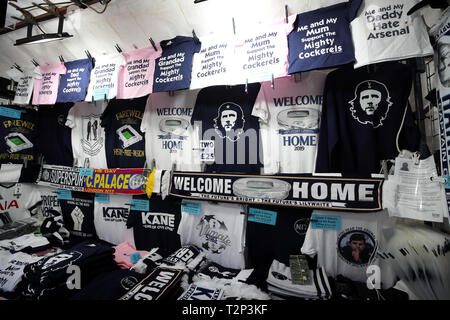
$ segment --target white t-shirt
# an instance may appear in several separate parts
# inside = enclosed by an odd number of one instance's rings
[[[39,190],[35,184],[27,183],[19,183],[15,184],[0,184],[0,226],[7,223],[32,217],[30,211],[36,206],[41,199]]]
[[[27,264],[33,263],[41,259],[43,257],[37,257],[26,254],[21,252],[17,252],[11,256],[6,264],[0,268],[0,290],[7,292],[13,292],[18,284],[21,280],[24,272],[23,270]]]
[[[353,67],[357,68],[366,65],[380,62],[427,56],[433,54],[433,50],[431,45],[424,20],[420,10],[417,11],[408,17],[407,12],[421,0],[364,0],[358,11],[357,16],[350,24],[355,51],[355,55],[356,61]]]
[[[173,97],[165,92],[154,93],[149,96],[141,125],[141,131],[145,133],[145,153],[148,166],[150,167],[153,159],[155,160],[156,168],[163,170],[172,170],[172,164],[176,164],[176,170],[185,171],[200,171],[200,152],[192,149],[198,148],[198,136],[190,123],[191,117],[193,113],[198,90],[184,90],[175,92]]]
[[[178,231],[181,241],[181,245],[195,245],[204,249],[207,258],[227,268],[241,269],[245,268],[243,252],[245,239],[244,229],[245,215],[243,206],[239,204],[222,203],[218,204],[204,201],[193,201],[189,200],[189,202],[200,203],[201,206],[199,215],[182,212],[182,216]]]
[[[71,140],[74,160],[76,159],[78,167],[84,167],[85,163],[85,159],[89,158],[89,168],[102,169],[107,168],[106,154],[105,149],[105,133],[104,128],[100,126],[101,120],[100,118],[107,105],[106,101],[100,101],[95,103],[79,102],[74,104],[74,105],[69,111],[65,125],[72,129]]]
[[[115,245],[128,241],[134,244],[133,238],[132,229],[127,229],[126,224],[132,199],[132,195],[110,194],[109,197],[109,202],[105,203],[95,199],[94,204],[94,223],[96,232],[99,239],[103,240]]]
[[[96,56],[95,65],[91,72],[91,76],[85,101],[99,100],[104,100],[104,93],[106,93],[107,99],[111,99],[116,98],[118,86],[118,76],[121,69],[126,63],[126,61],[122,54],[111,54],[97,57]]]
[[[304,254],[311,256],[317,255],[317,261],[318,267],[324,267],[328,276],[335,277],[340,274],[354,281],[366,282],[367,278],[366,271],[368,266],[372,264],[380,265],[376,253],[377,247],[381,243],[383,225],[387,223],[388,216],[385,211],[369,213],[351,212],[338,212],[319,210],[315,210],[312,214],[337,217],[340,219],[340,230],[313,229],[310,222],[301,251]]]
[[[238,40],[236,44],[235,51],[236,63],[235,61],[234,80],[235,84],[244,84],[248,78],[248,83],[256,82],[269,81],[274,77],[275,78],[287,76],[288,72],[288,43],[287,36],[292,29],[292,23],[295,21],[296,15],[290,16],[287,24],[284,19],[276,21],[275,23],[267,25],[257,25],[252,30],[248,30],[238,35]]]
[[[201,45],[201,49],[199,53],[195,53],[193,57],[193,62],[190,89],[199,89],[210,86],[219,85],[233,85],[233,70],[235,62],[234,51],[235,44],[233,39],[225,36],[209,35],[211,36],[200,37]]]
[[[265,174],[286,173],[311,173],[315,171],[315,166],[319,133],[320,116],[322,107],[324,85],[327,73],[323,71],[311,71],[302,73],[300,82],[295,82],[294,77],[277,78],[274,83],[274,90],[271,86],[271,82],[263,82],[251,114],[260,118],[260,130],[262,141]]]
[[[34,79],[39,79],[42,77],[40,73],[40,67],[36,67],[32,69],[28,69],[24,70],[22,77],[19,79],[13,102],[15,104],[23,104],[28,105],[33,91],[34,85]]]

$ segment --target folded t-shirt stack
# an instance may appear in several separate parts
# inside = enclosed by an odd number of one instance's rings
[[[276,300],[301,298],[309,300],[326,300],[331,298],[332,293],[325,270],[323,267],[313,270],[309,270],[310,278],[312,279],[311,284],[306,284],[302,285],[293,283],[292,280],[290,268],[284,264],[276,260],[274,260],[270,268],[267,280],[268,290],[271,294],[271,297]]]
[[[6,250],[13,252],[22,252],[31,254],[37,252],[45,250],[51,247],[50,243],[47,238],[40,235],[35,234],[31,233],[32,234],[26,234],[16,238],[5,240],[0,241],[0,247]]]
[[[115,251],[114,256],[115,256],[115,260],[118,266],[123,269],[129,269],[135,265],[135,264],[149,253],[148,251],[138,250],[129,242],[124,242],[114,247]]]
[[[5,292],[14,292],[18,284],[21,280],[23,275],[25,266],[31,263],[33,263],[41,259],[43,257],[38,257],[27,254],[20,252],[9,255],[6,263],[2,264],[0,262],[0,293]]]
[[[86,240],[58,254],[42,259],[35,263],[27,265],[24,269],[23,281],[19,284],[22,296],[26,299],[34,300],[65,299],[69,298],[79,290],[75,289],[70,289],[66,282],[73,272],[66,272],[69,266],[75,265],[80,268],[81,284],[81,289],[95,277],[99,274],[117,269],[117,265],[114,259],[114,248],[95,240]]]
[[[34,231],[39,228],[42,222],[35,218],[32,217],[24,219],[5,224],[0,227],[0,240],[10,239],[15,238]]]

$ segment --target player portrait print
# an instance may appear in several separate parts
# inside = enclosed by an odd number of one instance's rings
[[[439,41],[437,48],[437,56],[438,64],[437,68],[438,72],[439,80],[443,87],[450,87],[450,36],[444,35]]]
[[[362,267],[368,265],[371,259],[375,252],[376,247],[376,243],[374,235],[368,230],[356,228],[349,229],[345,230],[338,236],[337,248],[340,258],[344,260],[345,262],[354,266],[360,266]]]
[[[237,141],[244,130],[243,129],[245,121],[242,109],[240,106],[232,102],[226,102],[221,105],[218,109],[218,113],[216,118],[214,118],[214,128],[221,138],[226,138],[232,141]]]
[[[228,235],[228,230],[224,222],[220,221],[213,215],[205,215],[200,221],[196,228],[199,232],[199,236],[201,239],[203,248],[208,251],[215,254],[220,254],[225,251],[227,247],[231,245],[231,241]]]
[[[81,142],[83,150],[87,155],[93,156],[97,155],[100,151],[103,145],[103,138],[101,133],[100,124],[100,115],[91,114],[91,115],[83,117],[82,122],[82,137]]]
[[[365,80],[357,85],[355,89],[355,97],[348,103],[351,105],[350,110],[354,119],[355,119],[362,124],[371,124],[373,128],[377,128],[383,125],[383,121],[387,118],[387,115],[392,104],[391,97],[387,88],[383,83],[375,80]]]

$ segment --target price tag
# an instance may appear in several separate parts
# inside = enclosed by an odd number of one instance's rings
[[[277,212],[273,211],[265,210],[254,208],[249,208],[249,212],[248,221],[249,221],[266,224],[275,226],[276,224]]]
[[[68,190],[58,189],[57,199],[60,200],[72,200],[72,194],[70,190]]]
[[[200,149],[201,147],[200,161],[205,162],[214,162],[215,160],[214,144],[214,140],[200,140]]]
[[[446,189],[450,189],[450,176],[448,175],[443,175],[443,178],[446,179],[447,182],[444,184],[444,188]]]
[[[131,210],[140,211],[149,211],[149,200],[141,199],[132,199],[131,204]]]
[[[200,215],[201,211],[201,203],[192,202],[190,201],[182,200],[182,204],[181,209],[182,213]]]
[[[93,95],[94,101],[101,100],[105,100],[105,96],[107,99],[109,95],[109,88],[98,88],[100,89],[95,89]]]
[[[337,230],[341,230],[341,217],[337,216],[336,216],[314,214],[311,217],[311,228],[314,229]]]
[[[97,193],[95,195],[95,201],[101,203],[109,203],[110,201],[110,196],[109,194]]]
[[[80,176],[93,176],[93,170],[95,169],[87,168],[80,168]]]
[[[132,264],[136,264],[141,258],[141,255],[138,253],[132,253],[134,254],[130,254],[129,256]]]
[[[18,110],[1,106],[0,107],[0,116],[2,116],[10,118],[20,119],[21,115],[21,110]]]
[[[297,284],[302,285],[311,284],[312,280],[309,273],[309,269],[307,261],[305,256],[303,255],[290,255],[290,265],[291,279],[293,284]]]

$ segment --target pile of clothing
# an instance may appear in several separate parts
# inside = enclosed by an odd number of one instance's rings
[[[31,300],[66,299],[70,298],[79,289],[91,281],[97,276],[102,273],[112,271],[118,268],[114,258],[114,248],[95,240],[87,240],[57,254],[47,257],[29,265],[25,266],[22,282],[18,286],[23,298]],[[72,285],[68,285],[71,281],[71,276],[79,274],[79,279],[74,278]]]

